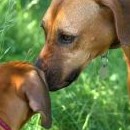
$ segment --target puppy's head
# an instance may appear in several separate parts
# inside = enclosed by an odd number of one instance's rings
[[[48,87],[46,82],[45,80],[44,73],[32,65],[28,63],[24,62],[12,62],[8,63],[0,65],[1,76],[0,80],[1,86],[0,84],[1,92],[5,94],[9,97],[11,94],[12,103],[13,102],[16,103],[21,104],[21,107],[19,108],[19,112],[23,111],[26,113],[23,113],[22,117],[18,115],[18,122],[22,122],[19,124],[21,125],[33,114],[37,112],[41,113],[42,119],[42,125],[46,128],[50,128],[51,126],[52,119],[51,118],[51,104],[50,100]],[[11,107],[13,107],[16,105],[14,104],[13,103]],[[26,106],[24,105],[22,105],[22,103],[26,104]],[[7,93],[6,94],[4,90],[6,90]],[[6,100],[5,98],[5,102],[6,104]],[[12,95],[16,95],[14,96],[12,96]]]
[[[76,0],[53,0],[47,12],[43,18],[42,25],[44,29],[46,37],[46,42],[37,60],[36,65],[45,72],[47,81],[49,85],[49,89],[53,91],[60,89],[67,86],[76,79],[79,74],[84,67],[94,58],[99,55],[105,52],[111,45],[115,41],[121,41],[124,45],[130,43],[130,38],[128,38],[128,34],[130,34],[130,26],[127,26],[130,21],[130,15],[129,17],[130,12],[129,7],[130,9],[130,4],[129,0],[125,0],[125,2],[120,0],[115,0],[115,2],[112,0],[80,0],[82,1]],[[127,9],[122,9],[123,5]]]

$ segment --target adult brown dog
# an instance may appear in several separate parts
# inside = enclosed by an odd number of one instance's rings
[[[21,62],[11,62],[9,63],[0,65],[0,130],[19,130],[24,123],[36,112],[42,113],[41,114],[43,119],[42,124],[46,128],[50,127],[51,123],[51,113],[50,100],[46,83],[44,79],[44,74],[38,70],[30,64]]]
[[[126,60],[128,67],[128,84],[130,89],[130,0],[53,0],[48,10],[43,19],[42,25],[45,31],[46,41],[45,45],[40,54],[36,65],[46,73],[46,77],[49,84],[49,89],[52,91],[60,89],[67,86],[76,79],[79,74],[90,61],[94,58],[100,55],[108,50],[108,49],[113,48],[121,47],[124,51],[126,56]]]

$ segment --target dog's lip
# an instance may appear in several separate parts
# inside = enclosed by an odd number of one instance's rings
[[[72,83],[68,82],[65,82],[61,83],[51,87],[49,87],[49,90],[53,92],[54,91],[56,91],[64,88],[70,85]]]
[[[76,69],[70,73],[70,75],[65,78],[65,79],[60,82],[56,84],[53,85],[55,86],[50,86],[49,89],[50,91],[54,91],[64,88],[68,86],[72,83],[74,82],[72,81],[75,81],[78,77],[80,73],[80,69],[78,69],[80,68]]]
[[[65,81],[54,86],[50,87],[49,86],[49,91],[53,91],[51,92],[56,91],[62,89],[69,86],[72,82],[73,83],[74,80],[70,82],[69,81]]]

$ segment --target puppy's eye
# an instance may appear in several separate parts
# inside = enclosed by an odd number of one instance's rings
[[[62,44],[69,44],[73,43],[76,37],[76,36],[64,34],[65,33],[60,33],[58,36],[58,42]]]

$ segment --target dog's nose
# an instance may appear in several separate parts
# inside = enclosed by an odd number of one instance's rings
[[[35,66],[40,69],[42,69],[43,60],[42,60],[39,58],[38,58],[35,63]]]

